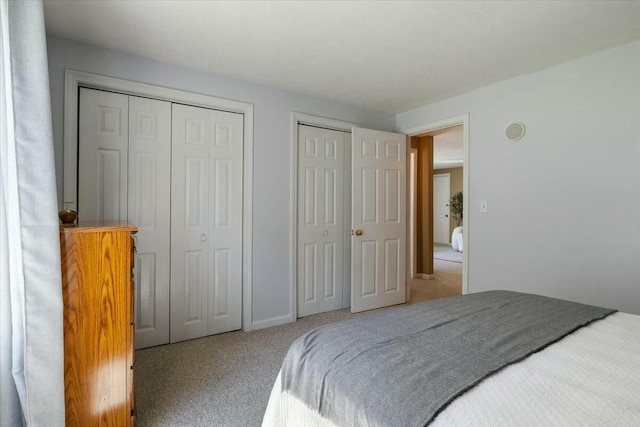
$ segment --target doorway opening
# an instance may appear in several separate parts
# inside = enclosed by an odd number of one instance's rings
[[[428,291],[433,298],[467,293],[468,256],[465,209],[468,201],[468,114],[447,120],[401,131],[409,135],[411,160],[409,164],[410,185],[409,198],[409,208],[410,212],[409,225],[410,261],[409,278],[411,292]],[[458,193],[462,193],[463,205],[462,212],[452,211],[451,200]]]

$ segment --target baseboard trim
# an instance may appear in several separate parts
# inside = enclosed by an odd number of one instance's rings
[[[431,274],[419,273],[417,274],[417,278],[421,279],[430,280],[434,278],[435,276],[435,274]]]
[[[269,327],[276,326],[292,322],[290,314],[284,316],[280,316],[267,319],[258,321],[252,323],[252,330],[264,329]]]

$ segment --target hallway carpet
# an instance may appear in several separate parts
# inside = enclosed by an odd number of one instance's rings
[[[463,262],[463,253],[453,250],[452,246],[447,244],[439,244],[435,243],[434,246],[434,254],[433,252],[434,259],[438,260],[454,262],[461,263]]]

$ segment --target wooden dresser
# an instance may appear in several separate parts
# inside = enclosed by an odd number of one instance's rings
[[[125,222],[81,222],[76,226],[61,226],[60,231],[63,300],[64,306],[64,369],[66,425],[87,427],[96,426],[132,426],[135,422],[134,383],[134,289],[132,275],[135,248],[132,236],[138,229]]]

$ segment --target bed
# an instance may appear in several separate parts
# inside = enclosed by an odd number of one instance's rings
[[[301,337],[291,346],[273,388],[263,420],[263,426],[485,426],[517,425],[640,426],[640,316],[541,296],[503,291],[490,291],[397,308],[317,328]]]

